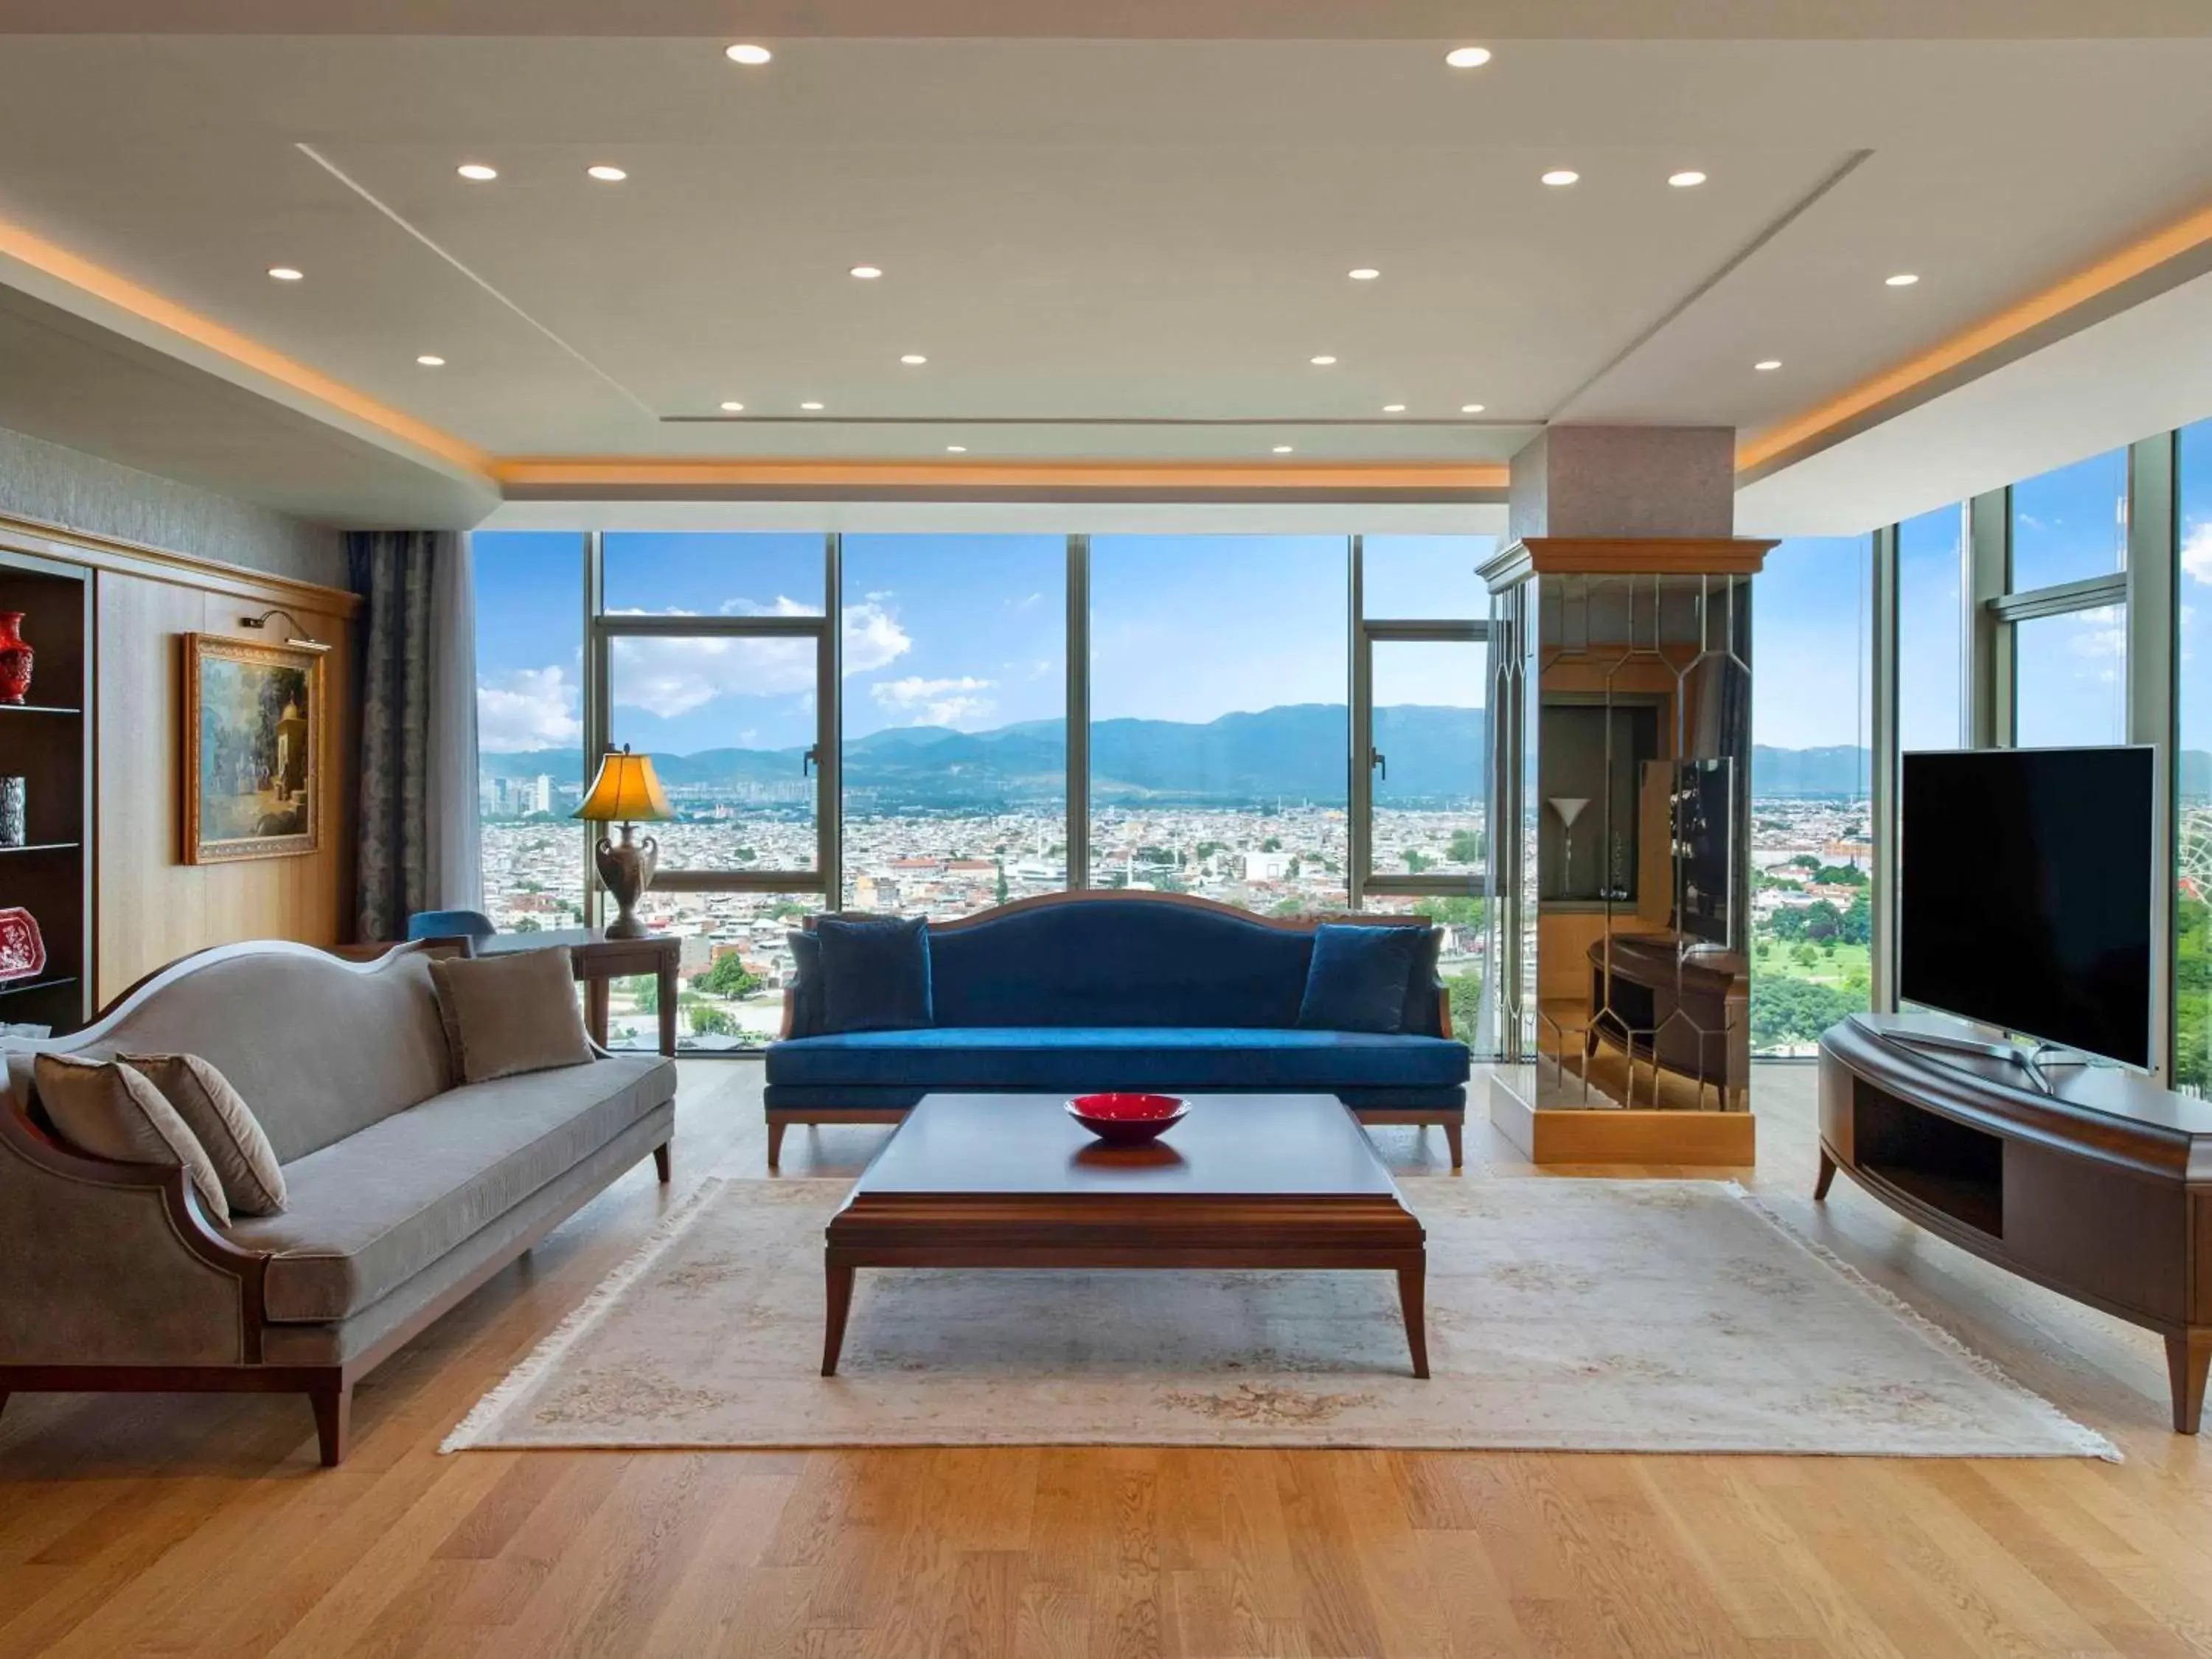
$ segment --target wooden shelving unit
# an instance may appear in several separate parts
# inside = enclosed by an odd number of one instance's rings
[[[0,1024],[40,1024],[65,1033],[88,1023],[92,1014],[93,822],[92,704],[93,617],[91,572],[78,567],[0,549],[0,611],[24,612],[23,635],[36,653],[29,702],[0,706],[0,774],[27,778],[27,846],[0,849],[0,908],[22,907],[37,920],[47,953],[46,968],[34,979],[0,983]]]

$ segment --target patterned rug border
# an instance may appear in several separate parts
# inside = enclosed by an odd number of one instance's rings
[[[2126,1461],[2120,1449],[2104,1434],[2071,1418],[2057,1404],[2016,1379],[1996,1361],[1972,1348],[1958,1334],[1869,1277],[1820,1241],[1808,1236],[1759,1195],[1732,1179],[1714,1183],[1731,1192],[1779,1233],[1930,1341],[1973,1369],[1981,1377],[2047,1415],[2063,1437],[2075,1441],[2078,1454],[2118,1464]]]
[[[707,1201],[729,1184],[725,1177],[713,1175],[665,1216],[629,1258],[617,1267],[489,1392],[485,1394],[439,1445],[441,1456],[470,1449],[489,1432],[505,1411],[618,1304],[623,1292],[705,1214]],[[845,1184],[835,1181],[811,1180],[788,1182],[835,1188]]]
[[[617,1266],[456,1424],[438,1448],[441,1456],[473,1449],[550,1452],[611,1449],[678,1452],[759,1450],[771,1449],[724,1441],[672,1442],[586,1441],[559,1446],[516,1446],[493,1440],[500,1418],[617,1307],[630,1287],[708,1214],[710,1202],[734,1184],[774,1186],[787,1190],[820,1188],[832,1199],[849,1189],[849,1181],[817,1177],[765,1178],[714,1176],[704,1178],[698,1188],[661,1218],[630,1256]],[[1904,1457],[2081,1455],[2118,1464],[2125,1458],[2110,1437],[2069,1416],[2061,1407],[2015,1378],[1997,1362],[1969,1346],[1960,1335],[1859,1270],[1821,1242],[1807,1235],[1759,1194],[1729,1179],[1619,1179],[1557,1176],[1547,1181],[1612,1188],[1688,1188],[1728,1194],[1799,1250],[1832,1273],[1863,1297],[2041,1417],[2067,1449],[2050,1453],[1859,1452],[1838,1449],[1744,1451],[1668,1448],[1665,1455],[1832,1456],[1874,1455]],[[833,1446],[809,1444],[808,1449],[912,1448],[940,1443],[854,1441]],[[1578,1455],[1632,1455],[1650,1449],[1629,1445],[1547,1448]],[[1492,1175],[1449,1176],[1452,1181],[1494,1182]],[[1152,1443],[1117,1439],[1094,1443],[1117,1446]],[[949,1446],[979,1443],[961,1439],[940,1443]],[[1313,1449],[1329,1449],[1323,1439]]]

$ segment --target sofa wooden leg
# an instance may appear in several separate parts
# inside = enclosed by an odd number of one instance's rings
[[[325,1468],[340,1466],[347,1454],[349,1434],[352,1390],[349,1384],[311,1389],[310,1398],[315,1417],[321,1462]]]
[[[664,1142],[653,1149],[653,1156],[657,1176],[659,1183],[664,1185],[670,1184],[672,1176],[672,1151],[670,1143]]]
[[[1816,1201],[1824,1200],[1829,1193],[1838,1166],[1824,1146],[1820,1152],[1817,1176],[1813,1196]]]
[[[1457,1169],[1463,1165],[1463,1124],[1460,1120],[1448,1120],[1443,1125],[1449,1153],[1451,1168]]]
[[[772,1170],[778,1167],[787,1125],[782,1121],[770,1120],[768,1125],[768,1167]]]

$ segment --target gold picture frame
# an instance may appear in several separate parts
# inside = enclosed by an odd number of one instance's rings
[[[185,735],[183,774],[185,862],[195,865],[313,854],[319,848],[322,828],[319,795],[325,740],[324,653],[309,643],[276,645],[192,632],[184,635]]]

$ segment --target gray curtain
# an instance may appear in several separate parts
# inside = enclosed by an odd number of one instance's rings
[[[409,916],[418,910],[480,907],[475,739],[473,584],[468,538],[445,532],[353,532],[347,538],[352,585],[365,598],[361,677],[361,751],[357,854],[357,929],[365,941],[403,938]]]

